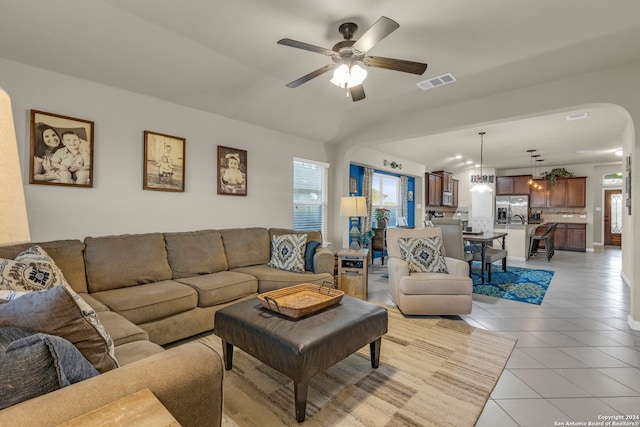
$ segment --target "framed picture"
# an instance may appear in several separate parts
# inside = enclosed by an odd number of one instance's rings
[[[357,178],[352,176],[349,179],[349,190],[350,194],[355,194],[358,192],[357,183]]]
[[[217,194],[247,196],[247,151],[218,145],[218,150],[217,157],[218,162],[217,183]]]
[[[144,132],[144,158],[143,189],[147,190],[181,192],[185,192],[185,148],[186,140],[183,138],[157,133],[146,130]]]
[[[30,131],[31,135],[29,184],[59,185],[81,187],[93,187],[94,122],[36,110],[31,110]]]

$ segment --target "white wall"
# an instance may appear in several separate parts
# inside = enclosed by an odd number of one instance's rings
[[[0,59],[0,84],[11,97],[18,141],[32,241],[41,241],[113,234],[257,226],[290,227],[292,223],[292,156],[328,162],[331,148],[322,144],[159,100]],[[95,122],[94,188],[85,188],[28,184],[29,158],[29,120],[30,108]],[[142,190],[143,134],[144,129],[186,138],[186,160],[185,193],[177,193]],[[216,166],[217,144],[248,150],[248,193],[246,197],[216,195]]]

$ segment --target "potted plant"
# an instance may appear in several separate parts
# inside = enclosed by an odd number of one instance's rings
[[[388,222],[390,218],[390,210],[386,208],[376,208],[375,213],[378,228],[386,228]]]
[[[564,168],[555,168],[550,171],[545,173],[544,179],[550,180],[553,185],[557,185],[557,179],[560,178],[571,178],[575,176],[574,174],[568,171]]]

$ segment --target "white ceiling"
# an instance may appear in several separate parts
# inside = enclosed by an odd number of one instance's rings
[[[352,0],[348,2],[333,0],[179,0],[0,0],[0,57],[163,99],[318,141],[332,143],[346,141],[375,122],[388,121],[419,111],[640,60],[640,1],[634,0],[465,0]],[[612,108],[592,107],[586,120],[567,122],[564,117],[569,112],[421,137],[399,131],[395,142],[370,141],[371,148],[428,165],[428,169],[460,170],[465,159],[479,161],[479,130],[485,131],[484,166],[505,169],[530,166],[529,149],[537,149],[548,167],[582,163],[609,163],[621,160],[612,153],[620,147],[620,137],[625,121],[620,112]],[[371,54],[428,63],[429,67],[423,76],[371,68],[364,84],[367,99],[353,103],[342,90],[329,83],[330,72],[292,90],[284,85],[330,62],[326,56],[276,44],[277,40],[287,37],[330,49],[341,37],[337,30],[339,23],[352,20],[360,26],[356,39],[383,14],[397,21],[401,26],[371,50]],[[457,83],[426,91],[416,88],[417,82],[450,72],[457,76]],[[458,153],[463,160],[452,159]]]

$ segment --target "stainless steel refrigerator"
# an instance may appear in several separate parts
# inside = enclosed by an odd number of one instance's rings
[[[528,211],[529,195],[512,195],[510,196],[496,196],[496,217],[498,223],[525,223],[528,219]]]

